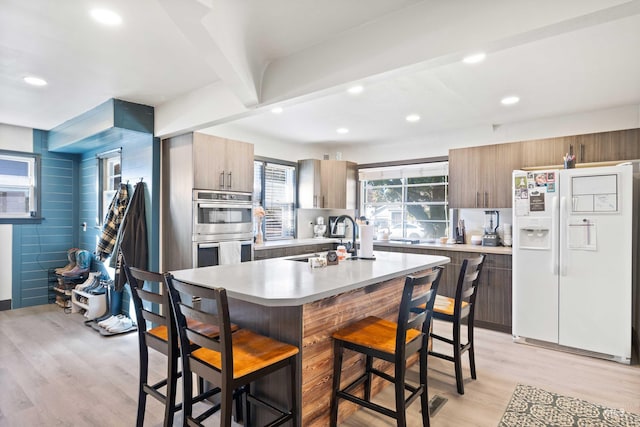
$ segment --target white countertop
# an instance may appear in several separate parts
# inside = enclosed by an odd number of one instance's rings
[[[427,248],[441,250],[465,252],[472,252],[492,254],[512,255],[512,248],[500,246],[496,247],[466,244],[455,244],[423,243],[414,244],[374,240],[374,246],[404,247],[415,248]],[[308,238],[306,239],[294,239],[267,241],[262,244],[258,244],[254,245],[254,250],[256,251],[286,247],[307,245],[329,243],[337,243],[349,241],[351,239],[323,238]]]
[[[446,257],[417,254],[375,251],[376,260],[345,260],[336,265],[319,268],[312,268],[305,262],[299,262],[284,258],[277,258],[227,265],[181,270],[172,272],[176,278],[203,286],[227,288],[227,296],[265,306],[297,306],[316,301],[345,292],[448,263],[450,259]]]

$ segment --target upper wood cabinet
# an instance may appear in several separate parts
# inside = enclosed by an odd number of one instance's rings
[[[521,153],[518,147],[512,144],[491,145],[449,150],[449,206],[453,208],[484,208],[489,209],[510,208],[512,204],[511,189],[511,179],[512,171],[518,168],[521,162]]]
[[[449,206],[453,208],[485,208],[492,209],[512,207],[512,171],[516,169],[536,167],[558,168],[562,163],[563,157],[572,147],[578,164],[583,163],[640,159],[640,129],[626,130],[560,137],[449,150]]]
[[[161,267],[163,271],[189,268],[193,265],[192,258],[193,251],[192,232],[192,193],[192,189],[227,190],[246,192],[253,192],[253,145],[246,143],[198,133],[189,133],[162,140],[162,172],[161,176],[162,198],[162,221],[163,245]]]
[[[532,140],[514,143],[522,147],[522,167],[536,167],[545,166],[554,167],[562,164],[562,159],[572,148],[576,158],[576,163],[586,163],[640,159],[640,129],[625,130],[559,137],[537,140]]]
[[[254,149],[253,144],[231,140],[210,135],[193,133],[193,142],[194,188],[249,192],[253,192],[253,171]]]
[[[356,185],[357,165],[351,161],[306,159],[298,162],[298,203],[300,208],[322,208],[345,209],[356,209]]]

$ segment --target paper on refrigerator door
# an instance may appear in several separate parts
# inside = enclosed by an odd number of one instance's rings
[[[568,224],[568,248],[575,250],[590,250],[594,251],[597,250],[597,230],[595,222],[592,220],[584,221],[586,220],[576,220],[576,221]]]

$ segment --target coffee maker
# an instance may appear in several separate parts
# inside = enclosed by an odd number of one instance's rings
[[[482,246],[500,246],[500,238],[497,232],[497,229],[499,225],[499,212],[496,210],[486,210],[485,213],[484,234],[482,238]]]

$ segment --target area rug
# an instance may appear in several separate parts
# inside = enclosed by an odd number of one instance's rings
[[[518,384],[498,427],[518,427],[525,426],[529,427],[566,426],[591,427],[640,427],[640,415],[627,412],[621,409],[613,409],[594,404],[586,401],[549,392],[535,387]]]

